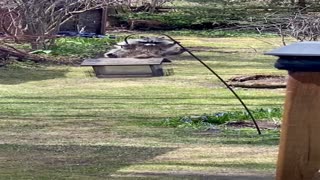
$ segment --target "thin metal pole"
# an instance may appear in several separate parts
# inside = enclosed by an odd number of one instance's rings
[[[182,49],[188,53],[194,58],[197,60],[213,74],[226,86],[239,101],[247,112],[250,117],[252,120],[256,128],[259,135],[261,135],[261,131],[255,119],[249,109],[246,105],[234,90],[224,81],[220,75],[219,75],[211,68],[199,58],[195,55],[188,49],[186,48],[179,42],[170,36],[166,34],[161,34],[167,37],[182,48]],[[134,34],[132,34],[125,37],[125,41],[128,45],[128,43],[127,39]]]

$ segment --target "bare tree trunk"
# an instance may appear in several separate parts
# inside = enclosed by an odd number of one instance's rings
[[[26,52],[19,50],[9,45],[4,44],[0,44],[0,58],[8,58],[13,57],[19,60],[24,60],[22,61],[28,60],[35,61],[33,62],[38,62],[45,61],[45,59],[44,58],[37,55],[30,54]]]
[[[306,0],[298,0],[297,5],[298,7],[302,9],[306,8]]]
[[[113,0],[0,0],[13,4],[7,9],[13,11],[20,15],[21,22],[18,24],[23,27],[20,28],[23,33],[23,38],[28,39],[28,41],[31,45],[33,49],[45,49],[54,43],[55,34],[59,31],[61,25],[65,23],[73,17],[78,14],[88,11],[96,9],[100,9],[113,5],[121,4],[123,1]],[[15,18],[11,18],[13,23],[13,25],[17,24]],[[8,34],[11,36],[16,37],[16,35]]]
[[[152,0],[151,3],[151,7],[150,12],[153,13],[154,13],[158,3],[158,0]]]

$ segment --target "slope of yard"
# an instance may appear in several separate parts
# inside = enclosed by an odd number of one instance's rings
[[[90,68],[62,66],[53,66],[45,67],[22,64],[0,69],[0,179],[121,179],[125,178],[144,179],[199,179],[203,178],[220,179],[272,179],[274,174],[279,131],[263,131],[263,135],[257,136],[255,129],[227,130],[221,133],[189,129],[164,127],[160,124],[165,118],[192,115],[209,114],[242,109],[237,100],[204,68],[186,54],[174,58],[175,75],[167,77],[147,78],[100,79],[90,76]],[[226,79],[237,75],[250,74],[286,74],[273,68],[274,58],[261,55],[267,50],[278,47],[281,43],[279,38],[207,38],[177,37],[183,44],[196,50],[197,54]],[[235,89],[250,108],[268,107],[281,107],[284,100],[284,89]]]

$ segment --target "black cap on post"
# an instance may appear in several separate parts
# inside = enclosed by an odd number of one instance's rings
[[[287,84],[287,88],[284,112],[281,129],[281,135],[278,159],[276,180],[303,180],[318,179],[320,176],[320,145],[319,141],[320,133],[320,42],[299,42],[265,53],[268,55],[278,56],[279,58],[275,64],[275,68],[287,70],[289,71],[289,76]]]
[[[298,42],[300,43],[295,43],[272,51],[264,54],[269,55],[278,56],[279,58],[275,64],[276,68],[285,70],[294,71],[312,72],[316,72],[320,71],[320,42]]]

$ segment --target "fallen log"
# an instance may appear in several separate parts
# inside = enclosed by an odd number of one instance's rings
[[[235,87],[248,88],[285,88],[286,86],[286,78],[285,76],[275,75],[244,75],[246,76],[242,76],[234,77],[228,80],[228,84],[231,86]]]
[[[21,61],[28,61],[26,60],[32,61],[37,63],[46,61],[47,59],[44,58],[40,56],[32,54],[30,54],[27,52],[20,50],[17,49],[9,45],[3,44],[1,44],[0,47],[0,58],[3,59],[8,59],[12,58]]]

